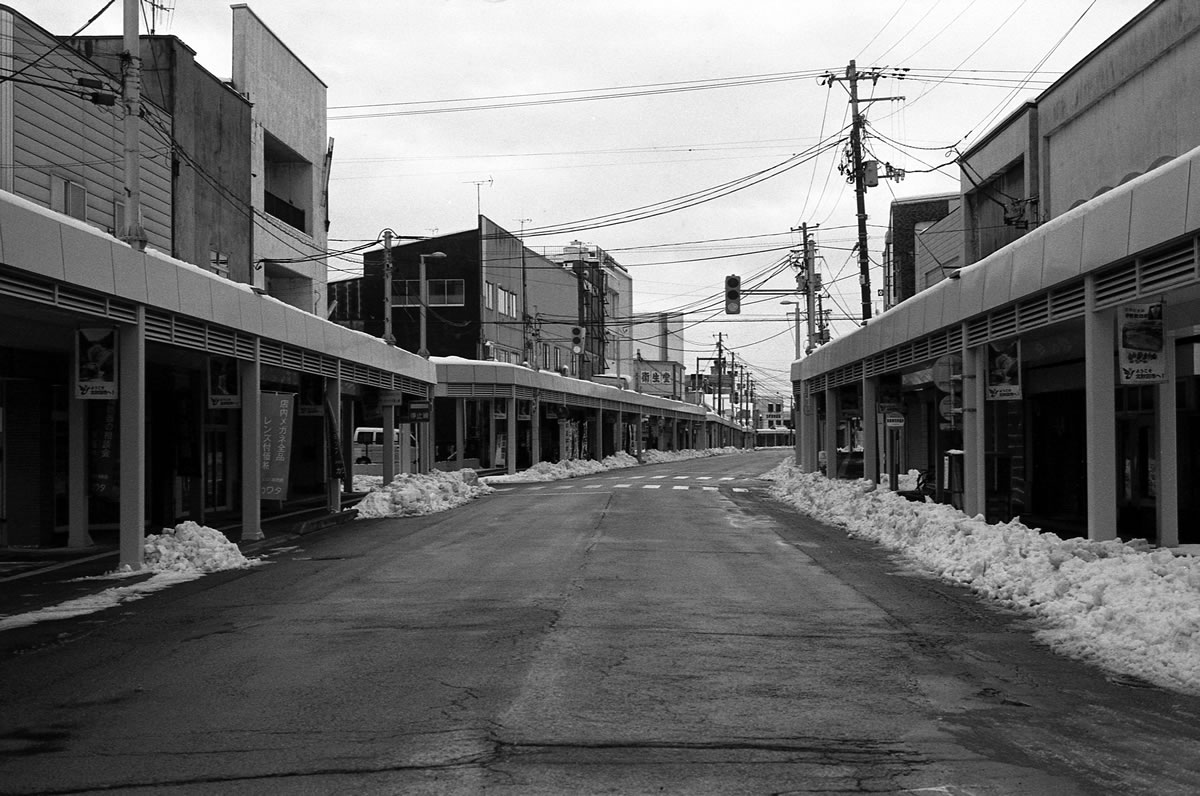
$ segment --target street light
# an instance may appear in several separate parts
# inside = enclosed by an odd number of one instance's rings
[[[800,359],[802,350],[801,327],[800,319],[801,315],[801,302],[790,300],[784,300],[779,303],[783,305],[795,305],[795,359]]]
[[[419,254],[419,344],[418,355],[428,360],[430,353],[427,346],[427,317],[428,295],[428,284],[426,276],[426,258],[433,258],[442,259],[448,256],[443,252],[438,251],[430,253]]]

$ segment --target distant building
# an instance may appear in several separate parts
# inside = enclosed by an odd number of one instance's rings
[[[930,274],[918,273],[918,258],[930,256],[930,241],[920,236],[923,231],[945,218],[958,203],[959,194],[940,194],[931,196],[909,197],[894,200],[891,205],[889,226],[884,253],[885,285],[885,309],[903,301],[927,286]],[[960,239],[955,238],[952,243],[956,246]],[[937,277],[945,276],[940,271]]]

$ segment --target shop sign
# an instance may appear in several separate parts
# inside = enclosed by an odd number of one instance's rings
[[[210,356],[208,362],[208,379],[209,389],[208,405],[210,409],[233,409],[241,407],[240,390],[237,360],[228,357],[216,356]]]
[[[889,429],[902,429],[905,425],[905,416],[902,412],[896,411],[886,411],[884,417],[885,427]]]
[[[79,328],[76,334],[76,397],[82,399],[115,399],[117,395],[117,350],[116,345],[117,331],[115,327]]]
[[[1015,339],[1004,343],[990,343],[987,349],[987,367],[986,396],[987,400],[1019,400],[1022,396],[1021,373],[1021,358],[1020,341]]]
[[[1120,384],[1141,384],[1160,383],[1166,380],[1164,345],[1163,306],[1161,301],[1124,305],[1121,309],[1119,317],[1120,330],[1119,361]]]
[[[294,393],[262,392],[261,397],[261,436],[260,463],[261,471],[260,498],[266,500],[286,500],[288,495],[293,419],[293,409]]]
[[[414,400],[405,405],[403,413],[397,421],[403,423],[426,422],[430,421],[431,411],[430,402],[426,400]]]

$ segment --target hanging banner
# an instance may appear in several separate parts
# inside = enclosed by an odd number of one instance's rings
[[[339,418],[327,396],[324,401],[329,459],[331,470],[330,474],[332,478],[344,481],[348,479],[338,427]]]
[[[304,417],[318,417],[323,416],[324,410],[323,406],[324,380],[322,376],[310,374],[300,374],[300,394],[298,410],[298,415]]]
[[[116,346],[117,330],[113,327],[77,329],[76,338],[76,397],[82,399],[115,399],[117,395],[117,350]]]
[[[987,369],[986,396],[987,400],[1019,400],[1022,396],[1020,348],[1020,341],[1016,339],[1006,342],[989,344],[987,351]]]
[[[293,409],[294,393],[262,392],[261,397],[261,477],[260,498],[267,500],[286,500],[288,496],[293,419]]]
[[[236,359],[220,356],[210,356],[208,360],[208,381],[209,387],[208,408],[213,409],[233,409],[241,407],[240,388],[240,381],[238,377],[238,364]]]
[[[1124,305],[1118,317],[1120,335],[1119,352],[1120,384],[1139,384],[1160,383],[1166,381],[1164,343],[1163,306],[1161,302]]]

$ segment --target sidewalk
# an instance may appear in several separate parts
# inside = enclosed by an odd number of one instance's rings
[[[115,585],[114,580],[96,578],[114,571],[119,566],[119,550],[116,544],[97,544],[80,548],[0,548],[0,617],[17,615],[99,593]],[[351,509],[332,515],[322,508],[271,519],[263,523],[263,539],[237,543],[242,552],[248,555],[297,537],[353,519],[356,513]],[[241,528],[227,528],[222,531],[233,540],[238,540]],[[146,571],[144,578],[150,577],[154,573]],[[138,581],[124,580],[123,585]]]

